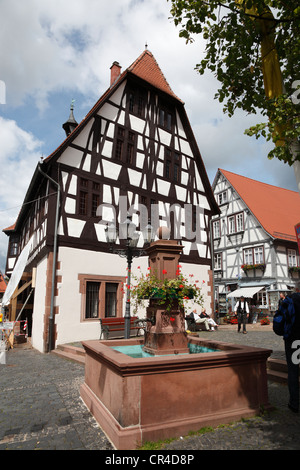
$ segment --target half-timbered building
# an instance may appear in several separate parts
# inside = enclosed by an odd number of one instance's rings
[[[172,237],[184,245],[181,259],[182,273],[194,275],[201,283],[207,311],[212,310],[212,266],[210,236],[210,221],[212,216],[219,213],[200,153],[182,102],[173,92],[151,52],[147,49],[123,73],[117,61],[111,66],[109,87],[91,110],[78,125],[75,119],[72,106],[69,118],[63,126],[67,137],[54,152],[38,164],[15,225],[4,231],[9,237],[6,273],[14,278],[14,272],[34,273],[34,299],[32,313],[32,343],[35,348],[45,352],[49,338],[49,320],[52,311],[55,345],[100,337],[99,317],[124,315],[124,283],[126,286],[126,260],[109,251],[104,231],[109,223],[121,224],[129,212],[139,234],[150,220],[154,229],[165,226],[170,228]],[[134,260],[133,271],[139,266],[146,271],[148,264],[147,256]],[[14,296],[25,282],[21,280]],[[31,289],[32,285],[28,279],[26,289]],[[143,240],[140,236],[139,247],[143,247]]]
[[[295,227],[300,218],[300,198],[298,192],[291,191],[263,183],[219,168],[212,186],[218,204],[221,212],[219,216],[214,216],[212,224],[214,251],[214,277],[216,298],[221,316],[231,310],[236,300],[242,295],[251,302],[253,314],[260,312],[266,314],[273,313],[277,309],[280,290],[288,292],[294,288],[299,279],[300,266],[299,261],[299,251],[297,243]]]

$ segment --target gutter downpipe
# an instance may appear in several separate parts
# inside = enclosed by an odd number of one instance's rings
[[[211,216],[209,222],[210,230],[210,238],[211,252],[211,256],[212,276],[212,297],[213,309],[212,316],[216,322],[218,325],[219,323],[219,312],[216,319],[215,299],[215,288],[214,269],[214,245],[213,241],[212,222],[212,218]]]
[[[53,349],[52,339],[53,341],[54,305],[55,279],[56,275],[56,269],[57,249],[57,245],[58,223],[59,218],[60,196],[60,185],[54,180],[45,173],[41,169],[40,163],[38,163],[38,169],[43,176],[44,176],[55,185],[57,186],[57,193],[56,210],[55,221],[54,234],[53,257],[52,276],[51,295],[50,314],[49,318],[48,343],[48,353]]]

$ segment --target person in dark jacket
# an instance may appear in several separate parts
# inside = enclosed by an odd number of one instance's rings
[[[238,331],[239,333],[241,329],[241,325],[243,325],[243,333],[245,334],[247,333],[246,328],[247,318],[248,320],[249,314],[249,308],[248,304],[243,296],[241,296],[239,300],[236,304],[234,310],[237,314],[238,320]]]
[[[285,346],[285,351],[288,370],[288,383],[289,393],[290,397],[288,405],[289,409],[297,414],[299,411],[299,360],[297,360],[297,355],[294,354],[296,350],[299,346],[300,336],[300,285],[298,285],[293,293],[289,296],[292,300],[294,305],[295,313],[295,318],[288,338],[284,338]]]

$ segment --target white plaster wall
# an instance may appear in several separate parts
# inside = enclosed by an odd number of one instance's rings
[[[79,285],[78,274],[91,274],[107,276],[127,276],[126,264],[126,260],[118,256],[107,253],[98,253],[64,247],[59,249],[59,254],[58,259],[61,264],[61,269],[57,274],[62,276],[62,283],[58,285],[58,295],[55,299],[55,306],[59,306],[59,314],[55,315],[55,321],[57,325],[58,336],[57,337],[57,344],[62,344],[84,340],[99,339],[100,333],[100,325],[99,320],[85,321],[81,321],[81,295],[79,291]],[[134,260],[133,267],[140,266],[145,272],[148,265],[148,260],[144,257]],[[125,314],[125,298],[124,296],[123,314]]]
[[[181,269],[182,274],[186,277],[191,279],[191,283],[195,281],[200,281],[195,284],[200,287],[204,302],[203,307],[206,308],[206,312],[210,315],[212,314],[211,304],[212,298],[208,293],[212,291],[212,286],[208,286],[209,280],[209,266],[184,263],[180,263]],[[187,300],[189,301],[185,301],[185,309],[186,315],[196,308],[198,314],[201,312],[201,307],[193,302],[192,300]],[[190,278],[190,274],[194,276]]]
[[[36,271],[36,283],[34,293],[34,304],[32,322],[32,346],[40,352],[44,352],[44,344],[43,340],[44,322],[45,304],[46,282],[47,258],[46,256],[42,261],[38,263]]]

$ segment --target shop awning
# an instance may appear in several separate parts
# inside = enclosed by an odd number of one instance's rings
[[[30,252],[32,248],[32,237],[27,244],[23,249],[21,253],[13,270],[10,280],[8,284],[2,300],[2,305],[7,306],[10,302],[10,300],[16,288],[17,288],[22,276],[27,263],[28,257]]]
[[[227,297],[230,298],[235,297],[233,298],[238,298],[242,296],[246,298],[251,298],[258,292],[264,288],[266,287],[264,286],[255,286],[253,287],[244,287],[237,289],[234,291],[228,294]]]

